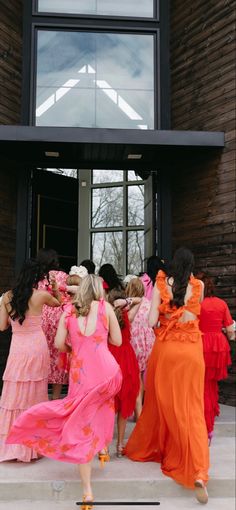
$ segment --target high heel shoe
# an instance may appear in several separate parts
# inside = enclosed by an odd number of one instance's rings
[[[81,510],[91,510],[93,507],[93,497],[89,495],[84,495],[83,498],[81,508]]]
[[[124,447],[122,444],[117,444],[116,451],[116,455],[118,458],[122,458],[123,457],[123,453]]]
[[[208,501],[208,494],[205,483],[200,479],[197,480],[196,479],[194,483],[195,487],[195,492],[196,498],[200,504],[206,504]]]
[[[105,448],[98,453],[98,458],[100,461],[100,467],[103,468],[104,468],[105,463],[110,461],[110,456],[107,448]]]

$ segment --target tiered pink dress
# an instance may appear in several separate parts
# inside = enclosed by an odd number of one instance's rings
[[[63,312],[63,304],[58,307],[51,307],[44,304],[42,315],[42,327],[46,337],[48,345],[50,356],[50,370],[48,380],[49,384],[68,384],[68,375],[66,370],[64,366],[61,362],[58,350],[54,347],[54,341],[60,317]],[[56,280],[58,285],[65,285],[68,275],[62,271],[50,271],[49,275],[54,276]],[[48,290],[48,280],[44,279],[38,283],[38,290]]]
[[[99,301],[96,328],[92,335],[83,335],[80,330],[77,317],[72,313],[67,317],[66,322],[72,349],[71,366],[69,376],[69,389],[67,397],[63,399],[42,403],[33,407],[20,416],[13,426],[7,440],[8,443],[20,443],[35,449],[43,455],[57,460],[74,463],[88,463],[96,453],[106,446],[112,440],[115,414],[114,409],[114,397],[121,387],[122,379],[120,368],[112,355],[109,351],[107,346],[108,330],[104,301]]]
[[[146,297],[143,297],[141,303],[137,312],[131,324],[131,344],[135,352],[139,367],[140,372],[145,371],[147,364],[148,359],[150,354],[155,340],[155,336],[153,328],[149,327],[148,322],[148,317],[150,309],[151,303]]]
[[[17,321],[11,321],[13,335],[9,354],[5,371],[3,375],[4,384],[0,404],[0,461],[16,459],[24,462],[28,462],[32,459],[38,457],[37,452],[30,447],[16,444],[5,444],[5,440],[14,421],[26,410],[32,406],[48,399],[48,393],[49,353],[46,339],[41,326],[41,316],[33,316],[27,315],[22,325]]]

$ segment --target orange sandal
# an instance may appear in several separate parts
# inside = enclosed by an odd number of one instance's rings
[[[104,468],[105,463],[110,461],[110,456],[107,448],[105,448],[99,452],[98,455],[98,459],[100,460],[100,464],[101,468]]]
[[[196,498],[198,501],[198,502],[202,504],[206,504],[208,501],[208,494],[205,483],[200,479],[198,479],[194,481],[195,489]]]
[[[93,507],[93,497],[89,495],[84,495],[83,498],[81,508],[81,510],[91,510]]]

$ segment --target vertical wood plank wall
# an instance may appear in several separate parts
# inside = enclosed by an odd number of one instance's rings
[[[21,106],[22,61],[22,0],[0,0],[0,111],[0,124],[20,124]],[[5,290],[12,284],[15,265],[16,222],[17,180],[16,182],[17,169],[6,167],[1,161],[0,176],[0,293]],[[1,376],[5,365],[10,339],[10,331],[4,333],[0,333],[0,376]]]
[[[228,302],[232,313],[236,313],[235,276],[235,235],[235,106],[236,53],[235,40],[235,9],[233,0],[199,0],[193,1],[172,0],[171,5],[171,101],[172,129],[181,130],[194,130],[225,131],[225,150],[218,155],[198,164],[193,161],[187,166],[182,166],[180,160],[173,169],[172,186],[173,244],[175,248],[183,244],[192,248],[195,254],[198,268],[206,269],[210,274],[217,277],[218,294]]]

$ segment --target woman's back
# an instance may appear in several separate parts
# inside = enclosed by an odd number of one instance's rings
[[[202,332],[221,332],[222,328],[231,325],[233,321],[231,316],[227,305],[225,301],[215,296],[210,297],[205,297],[203,301],[201,306],[200,321],[200,328]]]

